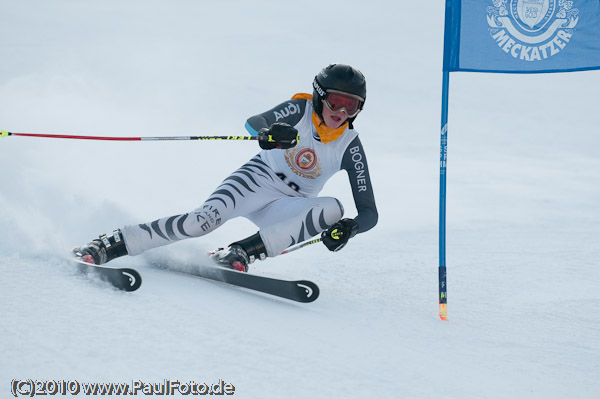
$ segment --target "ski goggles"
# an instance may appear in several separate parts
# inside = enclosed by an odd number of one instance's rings
[[[359,113],[361,109],[362,104],[364,100],[359,96],[335,90],[327,90],[327,93],[323,101],[329,110],[333,112],[338,112],[344,109],[349,118],[355,117]]]

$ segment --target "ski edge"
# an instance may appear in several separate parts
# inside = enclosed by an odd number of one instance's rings
[[[287,280],[264,276],[255,275],[215,266],[201,265],[195,270],[179,270],[166,267],[162,268],[163,270],[217,282],[266,294],[281,298],[303,303],[309,303],[314,301],[319,297],[320,291],[319,287],[313,282],[308,280]]]

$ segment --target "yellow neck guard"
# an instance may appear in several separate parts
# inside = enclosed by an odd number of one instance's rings
[[[318,133],[322,143],[326,144],[336,140],[344,133],[348,124],[347,120],[343,125],[335,129],[329,128],[324,122],[316,113],[313,109],[312,116],[312,121]],[[292,99],[302,99],[312,101],[312,95],[305,93],[298,93],[293,96]]]

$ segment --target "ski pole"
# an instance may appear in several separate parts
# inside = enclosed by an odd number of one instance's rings
[[[58,134],[23,133],[14,133],[2,130],[0,132],[0,137],[14,136],[18,136],[42,138],[80,139],[91,140],[125,141],[153,141],[188,140],[258,140],[258,136],[177,136],[155,137],[119,137],[97,136],[66,135]]]
[[[321,242],[321,238],[317,238],[312,240],[301,243],[291,247],[282,252],[281,254],[286,254],[297,250],[316,243]]]

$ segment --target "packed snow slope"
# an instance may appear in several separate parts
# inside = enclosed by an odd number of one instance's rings
[[[246,118],[302,92],[311,92],[312,77],[330,62],[350,63],[364,72],[368,82],[368,100],[355,125],[365,146],[380,214],[377,227],[354,238],[340,253],[331,253],[321,244],[252,265],[251,273],[291,279],[310,279],[321,287],[321,296],[315,303],[302,305],[152,268],[149,262],[164,259],[175,261],[202,260],[205,252],[256,232],[254,225],[243,219],[231,221],[213,234],[114,262],[114,266],[135,267],[143,276],[143,286],[135,293],[118,292],[98,280],[75,273],[63,257],[74,246],[127,224],[141,223],[195,209],[227,175],[259,151],[255,142],[111,142],[5,137],[0,139],[0,396],[9,397],[13,379],[66,380],[84,382],[161,382],[165,379],[211,384],[223,380],[234,385],[238,398],[597,398],[600,391],[599,245],[600,217],[598,98],[600,72],[541,75],[452,74],[451,83],[448,164],[448,322],[439,321],[437,298],[440,99],[444,1],[179,1],[101,1],[1,1],[0,127],[8,131],[119,136],[241,135]],[[339,173],[321,193],[340,198],[350,218],[356,213],[345,173]]]

